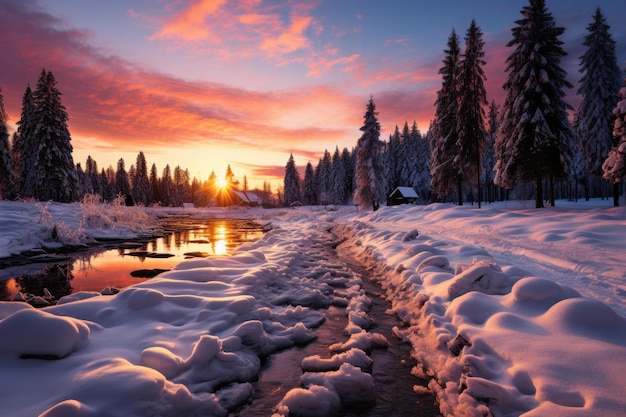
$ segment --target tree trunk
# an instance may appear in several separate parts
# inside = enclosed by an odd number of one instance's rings
[[[549,191],[550,193],[549,198],[550,204],[553,208],[555,205],[555,197],[554,176],[555,175],[551,174],[549,176]]]
[[[536,179],[536,208],[543,208],[544,206],[543,202],[542,183],[542,179],[541,175],[537,174]]]
[[[457,176],[457,189],[458,201],[458,205],[461,206],[463,205],[462,184],[462,178],[459,174],[459,176]]]
[[[614,207],[618,207],[619,205],[620,187],[621,183],[619,182],[613,184],[613,193]]]

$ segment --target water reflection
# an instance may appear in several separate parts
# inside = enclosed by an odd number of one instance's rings
[[[196,256],[227,255],[243,243],[260,238],[264,233],[259,225],[249,220],[223,219],[195,220],[179,219],[167,219],[163,226],[167,234],[161,238],[138,242],[110,244],[92,248],[88,251],[71,254],[71,259],[47,264],[33,264],[16,266],[0,269],[0,301],[12,300],[18,291],[42,297],[46,288],[56,299],[76,291],[102,291],[106,286],[121,288],[143,281],[143,279],[131,276],[131,272],[144,269],[165,270],[170,269],[192,254]],[[173,256],[163,257],[168,254]]]

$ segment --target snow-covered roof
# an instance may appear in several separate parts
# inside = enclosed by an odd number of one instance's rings
[[[396,189],[390,194],[392,195],[396,193],[396,191],[400,192],[401,195],[406,198],[418,198],[418,196],[415,190],[411,187],[407,187],[399,186],[400,187],[396,187]]]
[[[261,204],[261,199],[254,192],[248,191],[241,191],[233,190],[233,191],[243,202],[251,204]]]

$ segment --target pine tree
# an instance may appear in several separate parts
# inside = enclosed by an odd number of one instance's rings
[[[494,169],[497,161],[495,155],[495,142],[500,124],[499,113],[499,108],[493,100],[489,108],[488,119],[488,126],[485,145],[484,156],[484,172],[485,184],[487,188],[487,200],[492,203],[495,200],[494,175]]]
[[[332,178],[332,191],[333,199],[335,204],[346,204],[348,199],[345,187],[345,176],[346,174],[344,165],[340,155],[338,147],[336,147],[332,160],[331,174]]]
[[[34,154],[32,168],[28,170],[25,181],[32,186],[34,197],[40,200],[50,200],[62,202],[71,202],[76,198],[77,178],[72,153],[71,137],[67,126],[68,116],[65,108],[61,102],[61,93],[56,86],[57,82],[51,71],[42,70],[36,89],[33,95],[34,107],[33,119],[34,119],[33,139],[37,147]]]
[[[614,125],[613,134],[620,142],[610,150],[608,156],[603,165],[604,178],[615,184],[626,178],[626,78],[623,86],[620,90],[619,95],[620,100],[613,111],[616,118]],[[619,206],[619,193],[614,193],[614,206]]]
[[[5,111],[2,91],[0,88],[0,199],[11,199],[15,197],[15,184],[14,169],[11,150],[9,142],[9,134],[6,122],[8,118]]]
[[[132,187],[132,192],[133,198],[136,204],[141,204],[145,206],[149,205],[152,199],[150,182],[148,175],[147,163],[144,154],[140,151],[136,160],[136,170]]]
[[[174,194],[174,189],[170,165],[166,164],[165,168],[163,170],[160,182],[160,189],[161,201],[163,206],[171,206],[173,202]]]
[[[205,184],[205,189],[208,195],[207,197],[210,203],[217,203],[217,183],[218,181],[217,176],[213,170],[212,170]]]
[[[356,185],[354,201],[364,207],[371,205],[376,209],[381,202],[386,200],[384,170],[381,148],[380,133],[380,125],[377,119],[377,115],[376,108],[373,97],[370,97],[364,117],[364,124],[360,129],[364,134],[358,139],[355,151],[356,155],[356,165],[355,169]]]
[[[458,109],[457,124],[458,137],[457,142],[457,153],[460,181],[474,179],[477,189],[478,209],[481,205],[480,169],[481,159],[484,151],[486,131],[484,126],[485,112],[483,107],[487,105],[486,92],[484,82],[486,78],[482,67],[486,64],[484,59],[482,32],[473,19],[467,31],[465,39],[465,49],[460,61]],[[463,203],[462,196],[459,196],[459,206]]]
[[[89,154],[86,161],[85,171],[86,175],[88,175],[90,180],[91,188],[85,192],[96,194],[103,197],[103,186],[101,182],[101,178],[98,172],[98,168],[96,162]]]
[[[125,168],[125,162],[123,158],[119,158],[117,165],[117,169],[115,173],[115,185],[117,193],[125,198],[125,205],[130,206],[134,205],[132,196],[130,182],[128,173]]]
[[[535,181],[536,189],[536,208],[544,207],[542,184],[544,177],[550,180],[550,203],[554,204],[553,184],[555,179],[566,175],[571,154],[570,146],[572,134],[572,130],[568,120],[567,110],[571,108],[563,99],[565,94],[563,88],[572,86],[566,79],[566,73],[560,66],[561,58],[567,56],[558,37],[564,32],[564,28],[557,27],[551,14],[547,10],[544,0],[530,0],[530,4],[521,10],[522,17],[512,29],[513,38],[506,46],[515,48],[514,52],[508,57],[506,70],[508,78],[503,87],[507,93],[503,108],[503,122],[500,128],[496,145],[497,162],[495,183],[509,189],[518,182]]]
[[[157,169],[156,164],[153,163],[150,169],[149,180],[151,192],[151,203],[160,203],[161,199],[159,184],[158,172]]]
[[[88,192],[87,190],[91,187],[90,179],[86,174],[82,167],[81,163],[77,163],[75,168],[76,172],[77,182],[77,187],[75,191],[77,199],[80,199],[85,196]]]
[[[319,192],[319,196],[318,198],[320,203],[325,205],[330,203],[333,201],[332,192],[332,160],[330,154],[326,148],[323,156],[320,160],[316,172],[317,181]]]
[[[402,145],[402,141],[399,128],[396,124],[394,132],[389,136],[389,140],[385,147],[384,155],[385,165],[385,176],[387,180],[386,189],[386,194],[388,194],[398,186],[405,185],[402,180],[403,162]]]
[[[429,167],[431,154],[431,151],[428,137],[421,134],[416,121],[414,121],[411,127],[410,135],[411,139],[416,145],[416,155],[414,177],[411,182],[412,185],[418,194],[424,201],[428,201],[429,197],[430,182],[431,182]]]
[[[184,202],[188,202],[190,198],[190,175],[187,169],[183,170],[180,166],[176,166],[174,170],[173,177],[173,192],[171,195],[171,204],[174,206],[182,206]]]
[[[583,75],[581,79],[578,94],[583,97],[577,112],[577,132],[585,163],[585,168],[592,177],[602,177],[602,165],[614,143],[613,132],[614,116],[612,112],[617,103],[617,97],[622,81],[622,73],[618,67],[615,49],[616,44],[609,32],[610,27],[599,8],[595,12],[593,22],[587,26],[587,33],[583,45],[588,48],[580,58],[580,71]],[[585,198],[589,198],[589,190],[587,186]]]
[[[16,184],[20,196],[26,198],[33,197],[34,193],[32,189],[32,185],[25,182],[27,174],[33,165],[36,152],[36,144],[33,135],[35,125],[34,116],[34,108],[33,94],[29,84],[22,99],[22,111],[20,120],[17,123],[18,127],[16,135],[12,145],[13,160],[16,179]]]
[[[303,204],[308,205],[314,205],[318,204],[317,198],[319,193],[317,185],[315,181],[315,173],[311,162],[308,162],[305,169],[305,173],[302,190],[303,196]]]
[[[295,164],[295,161],[291,153],[285,168],[284,185],[284,202],[285,206],[290,206],[295,203],[300,202],[301,198],[300,197],[301,190],[300,185],[301,180]]]
[[[431,189],[439,199],[445,198],[456,187],[460,200],[461,188],[459,172],[455,162],[457,154],[458,126],[457,122],[458,104],[458,85],[460,52],[458,38],[454,29],[448,39],[447,48],[444,52],[443,67],[438,71],[442,76],[442,86],[437,94],[435,115],[431,130],[431,140],[430,145],[432,154],[430,163]]]
[[[230,188],[236,189],[239,183],[238,179],[237,181],[234,174],[231,168],[230,164],[228,164],[225,173],[225,177],[224,177],[226,182]]]
[[[355,164],[353,156],[347,148],[344,148],[342,151],[341,157],[344,167],[345,176],[344,179],[344,186],[346,198],[346,204],[349,202],[354,190],[354,180]]]

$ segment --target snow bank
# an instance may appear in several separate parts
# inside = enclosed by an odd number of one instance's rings
[[[626,319],[603,301],[624,313],[623,239],[616,236],[626,231],[626,211],[622,208],[541,210],[488,208],[480,209],[433,205],[424,207],[409,206],[384,208],[374,213],[344,216],[337,219],[354,255],[387,269],[380,280],[393,302],[394,310],[410,327],[395,332],[413,344],[415,357],[422,363],[414,370],[416,375],[431,376],[430,390],[437,394],[443,415],[545,416],[549,415],[586,416],[590,415],[621,416],[626,408],[624,377],[626,373]],[[586,283],[601,283],[601,278],[608,277],[600,291],[590,291]],[[420,231],[417,237],[412,230],[416,225]],[[537,277],[524,266],[542,274]],[[580,295],[589,294],[597,299],[586,298]],[[565,283],[577,285],[576,290]],[[508,263],[517,260],[517,266]]]

